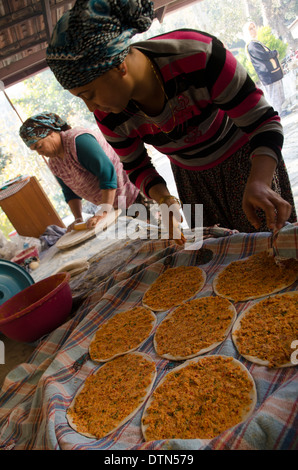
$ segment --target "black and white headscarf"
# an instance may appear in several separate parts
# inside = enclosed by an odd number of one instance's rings
[[[128,54],[131,38],[136,34],[146,31],[152,23],[154,11],[152,2],[147,0],[77,0],[73,8],[62,16],[55,26],[50,43],[47,49],[47,62],[59,83],[66,89],[70,89],[85,85],[104,73],[120,64]]]
[[[26,145],[30,148],[31,145],[44,138],[48,136],[52,131],[59,132],[69,129],[71,127],[60,116],[54,113],[48,112],[43,112],[30,117],[24,122],[20,128],[19,133],[20,136]]]

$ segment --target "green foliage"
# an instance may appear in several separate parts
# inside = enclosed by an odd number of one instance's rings
[[[297,0],[280,0],[282,11],[283,9],[283,15],[288,25],[292,23],[297,17],[298,13],[298,7]]]
[[[258,40],[268,47],[271,50],[277,50],[279,54],[279,60],[282,60],[286,55],[288,44],[283,42],[283,41],[273,35],[270,26],[265,26],[260,28],[259,27],[257,38],[258,36]]]
[[[79,99],[75,97],[68,91],[63,89],[50,70],[47,70],[24,81],[27,93],[14,101],[22,110],[25,119],[39,112],[53,112],[59,115],[72,125],[79,125],[80,121],[89,122],[90,124],[94,124],[94,118],[92,113],[90,113],[84,103]]]
[[[0,208],[0,224],[1,230],[5,237],[8,239],[9,233],[13,231],[14,231],[14,227],[12,225],[4,212]]]
[[[12,225],[4,212],[0,208],[0,225],[2,233],[4,234],[7,239],[9,234],[9,233],[14,230],[14,229]],[[3,173],[7,165],[11,164],[13,156],[11,153],[7,153],[6,151],[1,148],[0,149],[0,172]]]
[[[10,153],[4,153],[2,148],[0,148],[0,172],[2,172],[5,168],[7,164],[11,163],[12,159],[12,154]]]
[[[238,54],[237,55],[237,59],[240,64],[245,68],[252,79],[256,84],[259,80],[254,68],[244,48],[243,48],[241,49],[240,49]]]

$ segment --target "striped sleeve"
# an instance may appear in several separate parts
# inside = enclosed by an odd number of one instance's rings
[[[166,185],[165,180],[159,175],[151,161],[143,141],[137,133],[135,129],[126,135],[120,133],[119,129],[125,122],[127,117],[123,112],[117,115],[104,113],[96,110],[94,114],[97,123],[102,133],[108,142],[114,149],[118,155],[131,182],[143,192],[148,198],[150,189],[154,185],[162,183]],[[114,131],[117,127],[117,132]]]
[[[281,157],[281,151],[283,143],[283,133],[278,114],[274,110],[265,99],[262,91],[257,87],[241,64],[236,59],[231,52],[227,50],[214,38],[212,45],[212,54],[206,66],[206,70],[208,85],[212,100],[226,113],[241,130],[249,136],[253,156],[266,152],[278,161]]]

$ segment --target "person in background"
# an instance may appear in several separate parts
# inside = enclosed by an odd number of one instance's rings
[[[248,55],[257,74],[264,88],[269,101],[277,112],[282,116],[282,106],[285,101],[285,94],[282,80],[284,75],[283,70],[278,58],[278,50],[271,50],[266,46],[257,40],[257,28],[254,22],[251,21],[246,23],[243,29],[244,34],[247,41],[246,47]]]
[[[96,205],[103,205],[104,210],[100,210],[86,221],[87,228],[92,228],[103,218],[107,215],[109,207],[125,209],[134,203],[140,203],[145,204],[145,200],[136,186],[131,183],[118,156],[99,131],[94,132],[88,129],[80,128],[71,128],[59,115],[49,112],[42,112],[27,119],[20,128],[20,137],[29,148],[48,158],[49,168],[56,177],[62,189],[65,200],[69,206],[75,220],[68,228],[68,231],[72,229],[75,223],[83,222],[82,213],[82,197]]]
[[[192,30],[176,30],[147,40],[132,43],[133,35],[149,30],[154,14],[152,2],[144,0],[78,0],[72,9],[63,15],[55,27],[46,54],[48,64],[60,84],[74,95],[82,99],[94,116],[104,136],[118,154],[131,180],[144,194],[157,202],[178,208],[171,219],[174,228],[179,221],[179,203],[169,192],[165,181],[158,173],[150,161],[145,145],[150,144],[170,159],[180,201],[184,204],[204,204],[203,226],[219,225],[223,227],[249,232],[280,229],[287,221],[297,220],[288,176],[282,156],[283,133],[279,117],[250,78],[245,70],[217,38],[209,34]],[[192,228],[195,224],[193,215],[188,223]]]

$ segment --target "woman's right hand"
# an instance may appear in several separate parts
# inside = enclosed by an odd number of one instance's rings
[[[179,200],[174,196],[170,194],[168,189],[164,183],[160,183],[151,187],[149,193],[149,197],[158,203],[160,209],[162,222],[168,233],[169,238],[175,241],[179,245],[185,245],[186,240],[181,230],[180,225],[183,220],[183,218],[180,212],[181,204]],[[172,209],[169,211],[169,207]]]
[[[176,197],[172,196],[168,196],[160,199],[159,205],[163,224],[166,229],[168,233],[169,239],[174,240],[176,244],[181,246],[185,244],[186,240],[184,236],[180,226],[183,220],[183,218],[180,212],[181,207],[179,202]]]
[[[107,212],[102,212],[104,213],[100,215],[96,215],[96,214],[88,219],[86,223],[88,229],[94,228],[103,218],[107,216]]]

